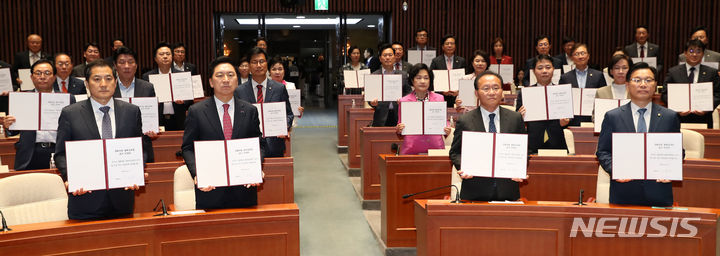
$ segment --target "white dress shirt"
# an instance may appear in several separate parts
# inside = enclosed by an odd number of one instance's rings
[[[692,83],[698,83],[699,74],[700,68],[700,64],[694,65],[696,66],[691,66],[688,64],[686,64],[686,71],[689,77],[690,73],[690,68],[693,67],[695,68],[694,73],[693,81],[690,82]]]
[[[496,132],[499,133],[500,131],[500,125],[499,118],[500,120],[499,112],[500,106],[497,106],[495,110],[492,112],[487,111],[484,106],[481,106],[480,108],[483,120],[483,124],[486,132],[490,132],[489,129],[489,119],[490,121],[489,115],[494,113],[495,115],[493,122],[494,121],[496,129]]]
[[[648,54],[648,42],[645,42],[647,43],[640,45],[642,44],[637,43],[637,45],[638,57],[643,56],[646,58],[649,57]],[[641,50],[641,46],[645,48]],[[641,54],[641,51],[645,53],[643,54]]]
[[[107,114],[110,116],[113,138],[115,138],[117,129],[116,128],[116,124],[114,110],[114,100],[110,99],[106,105],[103,105],[96,101],[91,97],[89,97],[92,106],[95,119],[99,134],[102,136],[102,122],[104,114],[99,108],[105,106],[111,107]]]
[[[232,98],[227,102],[222,102],[221,100],[214,96],[214,99],[218,113],[219,118],[221,125],[224,131],[224,124],[223,120],[224,114],[224,109],[223,104],[229,104],[228,113],[230,117],[231,121],[231,124],[234,124],[234,97]]]
[[[646,126],[646,131],[650,132],[649,126],[650,126],[651,113],[652,109],[652,101],[645,106],[646,110],[647,109],[644,114],[644,118]],[[637,131],[637,128],[639,116],[638,109],[642,108],[638,106],[633,102],[630,103],[631,108],[634,125]]]

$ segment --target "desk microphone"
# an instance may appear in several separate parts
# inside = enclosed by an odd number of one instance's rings
[[[0,212],[0,217],[2,225],[2,229],[0,231],[4,232],[13,230],[9,228],[6,222],[6,220],[1,210]]]
[[[573,205],[580,205],[578,206],[586,205],[583,201],[583,196],[584,190],[582,189],[580,189],[579,197],[578,202]]]
[[[408,194],[403,195],[402,198],[405,199],[412,197],[416,195],[434,191],[449,187],[454,187],[456,190],[456,198],[453,202],[452,200],[451,203],[460,203],[464,202],[460,199],[460,192],[456,185],[450,184],[451,185],[447,185],[419,192]]]
[[[162,213],[160,213],[152,216],[165,216],[169,215],[167,211],[166,206],[163,199],[160,199],[153,210],[153,211],[157,211],[160,205],[162,205]]]
[[[395,151],[395,155],[398,156],[399,156],[399,153],[401,149],[401,144],[400,144],[395,143],[391,144],[391,150]]]

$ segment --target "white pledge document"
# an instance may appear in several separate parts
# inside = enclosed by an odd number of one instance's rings
[[[474,176],[500,178],[518,178],[525,179],[527,176],[527,142],[528,138],[527,134],[514,134],[494,133],[476,132],[464,131],[462,135],[462,145],[461,168],[464,173]]]
[[[18,78],[23,81],[20,85],[20,90],[23,91],[29,91],[35,89],[33,81],[31,79],[31,69],[18,69]]]
[[[706,82],[704,83],[682,84],[675,83],[667,84],[668,107],[673,110],[679,112],[683,112],[691,110],[706,111],[713,111],[713,86],[712,82]]]
[[[402,132],[403,135],[444,135],[444,129],[447,123],[447,111],[446,102],[424,102],[400,102],[400,120],[405,126]]]
[[[156,93],[159,102],[172,102],[173,100],[170,79],[168,74],[156,74],[152,75],[149,75],[149,82],[152,83]]]
[[[657,68],[657,57],[648,57],[642,58],[636,57],[638,58],[632,57],[634,58],[631,58],[634,64],[635,63],[644,62],[648,64],[649,66]]]
[[[606,112],[614,109],[626,104],[631,101],[628,99],[599,99],[595,98],[594,101],[594,132],[601,132],[602,125]]]
[[[194,100],[193,82],[191,72],[180,72],[178,73],[170,73],[172,96],[173,101],[180,100]]]
[[[376,99],[379,101],[396,101],[402,97],[402,74],[393,74],[391,75],[365,75],[365,101],[372,101]]]
[[[73,95],[75,99],[76,102],[80,102],[81,101],[86,100],[90,97],[86,94],[87,95],[78,94],[77,95]]]
[[[433,70],[434,76],[434,91],[446,92],[447,91],[458,91],[458,82],[465,74],[463,69],[454,69],[452,70]]]
[[[62,108],[70,104],[70,94],[66,93],[48,93],[26,92],[9,92],[9,115],[16,117],[16,122],[11,125],[8,129],[13,130],[42,130],[53,131],[57,130],[59,116]]]
[[[466,106],[477,107],[478,105],[478,100],[475,91],[474,84],[474,80],[464,80],[460,79],[458,86],[458,97],[462,102],[462,106]]]
[[[364,88],[364,83],[365,85],[364,79],[365,75],[369,75],[371,74],[370,69],[365,69],[363,70],[343,70],[344,80],[345,84],[345,88]]]
[[[195,141],[194,146],[198,187],[201,188],[211,186],[219,187],[228,186],[233,186],[257,183],[262,183],[261,158],[259,143],[259,138],[245,138],[245,139],[202,141]]]
[[[301,106],[301,89],[289,89],[287,90],[289,98],[289,99],[294,116],[300,116],[301,114],[298,108]]]
[[[286,108],[285,102],[274,102],[270,103],[257,103],[253,104],[258,110],[259,117],[260,121],[260,128],[263,134],[263,137],[271,137],[284,135],[288,135]]]
[[[559,81],[561,77],[561,70],[559,69],[555,69],[551,80],[553,84],[559,84]],[[533,71],[531,69],[530,71],[530,81],[529,85],[533,85],[537,83],[537,79]]]
[[[522,88],[523,104],[526,110],[524,121],[555,120],[565,118],[573,118],[573,106],[572,89],[570,84],[562,84],[564,85],[540,86],[526,87]]]
[[[436,56],[436,51],[434,50],[407,50],[408,57],[408,61],[409,63],[415,65],[413,64],[423,63],[429,66],[431,65],[432,61]]]
[[[613,133],[612,158],[612,179],[656,180],[659,179],[678,180],[682,180],[682,133]]]
[[[594,107],[594,101],[597,89],[576,88],[572,88],[573,100],[573,109],[574,115],[583,116],[592,116]]]
[[[194,75],[191,77],[193,88],[193,92],[194,98],[203,98],[204,96],[204,91],[203,86],[202,79],[201,75]]]
[[[132,97],[130,98],[119,98],[125,101],[135,105],[139,107],[141,112],[142,124],[142,132],[145,133],[151,131],[158,133],[159,131],[159,118],[158,101],[156,97]]]
[[[144,186],[144,167],[142,145],[141,137],[135,137],[131,138],[125,138],[101,140],[66,141],[68,187],[68,191],[72,192],[82,188],[85,190],[97,190],[130,187],[134,185]]]
[[[507,84],[509,83],[513,83],[514,69],[514,68],[513,64],[493,64],[487,69],[498,74],[502,77],[503,81]]]
[[[12,79],[11,75],[10,68],[0,68],[0,92],[12,92],[13,90]]]

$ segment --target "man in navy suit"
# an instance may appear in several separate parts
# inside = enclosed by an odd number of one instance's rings
[[[251,49],[247,56],[249,60],[252,76],[251,80],[237,87],[235,91],[235,96],[240,99],[252,103],[259,103],[284,102],[286,106],[287,126],[290,130],[294,118],[287,91],[284,85],[267,78],[267,54],[263,49],[256,47]],[[266,157],[283,157],[285,149],[285,140],[288,136],[280,136],[276,137],[266,137],[267,144]]]
[[[67,180],[67,167],[65,142],[70,141],[104,139],[142,137],[142,123],[140,109],[136,106],[126,102],[112,98],[116,85],[117,78],[111,64],[101,59],[88,63],[85,71],[87,84],[92,96],[88,99],[68,106],[63,109],[59,118],[55,153],[54,157],[56,165],[64,179]],[[68,215],[70,219],[98,219],[111,218],[133,214],[135,190],[140,188],[136,185],[130,187],[106,190],[86,191],[81,188],[73,192],[68,199]]]
[[[397,101],[379,101],[375,99],[368,104],[375,109],[371,126],[375,127],[392,126],[396,126],[398,121],[398,112],[399,106]],[[395,56],[395,49],[392,48],[390,44],[385,44],[380,46],[379,51],[381,65],[380,69],[376,70],[373,74],[400,74],[402,77],[402,95],[405,96],[413,90],[408,83],[407,75],[408,74],[401,70],[394,70]]]
[[[81,80],[72,76],[71,75],[73,67],[72,61],[69,55],[65,53],[56,53],[54,58],[56,70],[57,70],[56,76],[56,80],[53,85],[53,90],[58,92],[69,93],[73,95],[83,95],[87,94],[87,93],[84,81]]]
[[[182,42],[178,42],[172,46],[173,68],[186,72],[191,72],[192,75],[197,75],[199,74],[195,65],[186,61],[186,48]]]
[[[173,102],[165,102],[160,104],[160,125],[165,127],[167,131],[183,130],[187,110],[193,102],[192,100],[177,100]],[[156,74],[165,74],[183,72],[185,72],[172,67],[172,55],[171,46],[165,42],[161,42],[154,48],[154,59],[158,67],[149,71],[142,75],[142,79],[146,81],[150,81],[149,76]]]
[[[235,91],[238,86],[238,73],[230,58],[226,57],[219,57],[210,64],[211,75],[209,81],[214,93],[214,97],[205,99],[201,102],[190,107],[188,113],[183,137],[182,152],[185,162],[197,185],[194,141],[215,140],[224,140],[259,137],[263,136],[259,127],[259,117],[257,108],[245,101],[235,96]],[[257,192],[256,187],[260,184],[249,184],[244,186],[216,187],[195,188],[196,204],[196,209],[233,208],[249,207],[257,204]],[[261,158],[265,154],[266,144],[264,140],[260,139]]]
[[[573,61],[576,67],[572,71],[562,74],[559,84],[571,84],[573,88],[600,88],[607,85],[602,72],[588,67],[590,56],[587,46],[583,43],[575,43],[570,52]],[[592,122],[592,116],[574,116],[569,125],[574,126],[580,126],[580,122]]]
[[[535,45],[538,55],[546,55],[550,56],[551,44],[548,35],[541,35],[535,38]],[[530,80],[530,71],[534,69],[536,64],[536,59],[537,58],[533,57],[526,60],[524,71],[525,75],[523,79],[523,86],[529,86]],[[554,69],[558,69],[562,71],[562,61],[558,59],[551,56],[552,64]]]
[[[596,154],[602,168],[612,176],[612,133],[623,132],[680,133],[680,122],[677,114],[673,111],[665,108],[652,102],[657,82],[656,78],[657,71],[646,63],[642,62],[633,65],[627,74],[628,90],[632,102],[606,113],[603,121]],[[609,203],[654,206],[671,206],[673,202],[672,185],[669,180],[611,180]]]

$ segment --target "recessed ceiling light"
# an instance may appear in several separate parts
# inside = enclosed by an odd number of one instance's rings
[[[334,25],[339,24],[340,20],[339,18],[312,18],[308,19],[288,18],[270,18],[265,20],[265,25],[297,25],[295,24],[304,25]],[[255,25],[258,23],[258,19],[236,19],[236,22],[241,25]],[[363,20],[360,18],[347,18],[347,24],[353,25],[358,23]]]
[[[368,28],[373,28],[377,26],[370,24],[372,25],[367,25]]]
[[[305,16],[298,16],[295,18],[300,19],[305,19]]]
[[[299,28],[302,26],[298,25],[293,25],[293,28]]]

